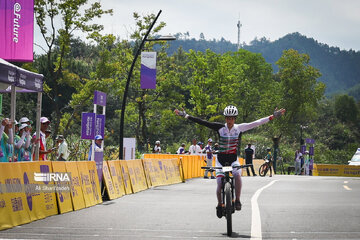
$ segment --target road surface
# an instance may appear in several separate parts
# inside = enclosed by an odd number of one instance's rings
[[[153,188],[85,209],[60,215],[53,216],[0,232],[0,239],[228,239],[226,232],[226,219],[217,219],[215,210],[216,202],[215,191],[216,183],[214,179],[191,179],[184,183]],[[244,208],[233,216],[233,233],[232,238],[245,239],[360,239],[360,178],[324,177],[277,175],[273,177],[243,177],[243,189],[241,199]]]

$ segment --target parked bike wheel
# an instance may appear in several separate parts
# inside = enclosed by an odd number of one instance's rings
[[[268,166],[266,164],[262,164],[259,169],[259,175],[262,177],[266,176],[266,174],[268,170]]]
[[[232,202],[231,185],[228,181],[225,185],[225,191],[226,205],[225,209],[227,224],[227,235],[230,236],[232,235],[232,207],[233,209]]]

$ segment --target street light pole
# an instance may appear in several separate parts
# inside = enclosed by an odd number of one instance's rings
[[[120,131],[119,150],[119,159],[123,159],[123,143],[124,119],[126,104],[127,95],[130,82],[134,66],[144,44],[147,39],[148,36],[156,22],[162,11],[163,10],[160,10],[145,35],[138,49],[137,50],[128,74],[126,85],[124,91],[123,99],[122,104],[121,110],[120,127]]]

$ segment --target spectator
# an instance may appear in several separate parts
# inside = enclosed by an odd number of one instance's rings
[[[301,154],[300,150],[296,150],[295,155],[295,175],[300,175],[301,173],[301,164],[302,152]]]
[[[50,123],[49,119],[46,117],[41,117],[40,120],[41,125],[40,128],[40,142],[39,155],[39,159],[35,159],[35,156],[33,156],[33,158],[34,160],[45,161],[47,160],[47,154],[51,153],[53,150],[54,149],[47,150],[46,141],[46,130],[48,130]]]
[[[102,152],[103,150],[102,145],[103,137],[100,135],[96,135],[94,139],[95,141],[94,152]],[[92,150],[92,145],[90,145],[90,149],[89,151],[88,158],[89,162],[91,160]]]
[[[196,140],[197,139],[193,139],[192,145],[189,148],[189,154],[196,155],[200,155],[201,153],[201,149],[199,145],[197,145]]]
[[[182,143],[180,148],[179,146],[179,148],[176,153],[179,154],[185,154],[185,143]]]
[[[246,164],[250,164],[250,166],[253,176],[258,176],[255,173],[253,165],[253,159],[254,151],[251,147],[251,144],[248,144],[248,146],[245,150],[245,158]],[[247,172],[247,175],[250,176],[250,173],[249,168],[246,168]]]
[[[69,156],[68,146],[65,139],[63,135],[58,135],[56,138],[58,151],[57,152],[57,158],[56,156],[57,161],[67,161]]]
[[[200,140],[197,144],[200,148],[201,149],[201,153],[203,153],[203,144]]]
[[[206,158],[207,167],[212,167],[213,165],[212,163],[214,150],[212,148],[212,140],[210,137],[208,140],[208,143],[204,150],[206,151],[206,155],[207,159]],[[206,170],[204,174],[204,178],[207,179],[208,177],[209,170]],[[214,174],[213,176],[213,171],[210,171],[211,179],[215,179]]]
[[[159,140],[155,142],[155,145],[153,149],[153,153],[161,153],[160,141]]]
[[[51,134],[53,132],[49,129],[48,128],[45,132],[45,136],[46,140]]]
[[[309,161],[309,175],[312,176],[313,174],[313,162],[314,164],[313,156],[310,155],[309,158],[310,158]]]
[[[15,140],[15,154],[14,158],[16,158],[18,162],[23,161],[31,161],[31,136],[30,129],[31,129],[29,125],[25,123],[24,123],[19,126],[19,135],[16,135]]]
[[[28,117],[24,117],[19,120],[19,124],[24,124],[25,123],[29,125],[30,127],[32,125],[32,121],[27,118]]]
[[[219,145],[220,144],[216,143],[214,145],[214,154],[217,155],[219,151]]]
[[[4,118],[1,123],[0,132],[0,144],[1,142],[0,149],[0,162],[12,162],[12,148],[13,138],[12,123],[8,118]]]
[[[305,175],[309,175],[309,166],[310,164],[309,151],[305,151],[304,162],[304,169]]]

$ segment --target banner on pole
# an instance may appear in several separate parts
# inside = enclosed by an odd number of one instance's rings
[[[96,114],[94,113],[82,113],[81,134],[81,139],[89,139],[93,140],[95,136],[95,122]]]
[[[23,62],[28,61],[33,62],[33,54],[34,10],[34,0],[1,0],[0,5],[0,58],[11,61],[19,61]]]
[[[94,94],[94,104],[100,105],[102,106],[106,106],[106,101],[107,97],[106,93],[98,91],[95,91]]]
[[[95,135],[94,133],[95,137],[97,135],[101,135],[104,139],[105,123],[105,115],[96,115],[95,126]]]
[[[156,87],[156,52],[142,52],[141,55],[141,78],[140,76],[141,84],[141,88],[144,89],[155,89]]]

